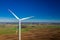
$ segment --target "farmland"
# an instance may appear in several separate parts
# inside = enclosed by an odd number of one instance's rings
[[[60,40],[60,24],[22,24],[21,36],[22,40]],[[18,33],[16,33],[16,31],[18,28],[18,24],[0,24],[0,40],[18,40]]]

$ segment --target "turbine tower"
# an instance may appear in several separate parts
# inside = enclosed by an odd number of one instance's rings
[[[19,34],[19,40],[21,40],[21,21],[29,19],[35,16],[32,16],[20,19],[20,18],[16,16],[14,12],[13,12],[9,9],[8,9],[11,14],[12,12],[12,14],[19,22],[19,30],[18,28]]]

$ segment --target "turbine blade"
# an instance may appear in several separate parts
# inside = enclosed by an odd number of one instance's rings
[[[12,13],[15,18],[19,20],[19,18],[9,9],[7,9],[11,12],[9,13]]]
[[[31,16],[29,17],[28,17],[20,19],[20,20],[24,20],[29,19],[35,16]]]

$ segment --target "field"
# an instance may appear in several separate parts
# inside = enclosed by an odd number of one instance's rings
[[[16,30],[17,24],[0,24],[0,40],[18,40],[18,35],[16,34]]]
[[[21,36],[22,40],[60,40],[60,25],[48,24],[22,24]],[[18,33],[16,33],[16,32],[18,28],[18,24],[0,24],[0,40],[18,40]]]

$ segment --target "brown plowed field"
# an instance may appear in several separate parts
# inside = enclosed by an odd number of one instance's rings
[[[34,29],[27,32],[23,32],[22,35],[22,40],[60,40],[60,28],[42,28],[38,29]],[[0,40],[18,40],[18,35],[14,34],[9,34],[11,35],[5,34],[7,35],[0,35]]]
[[[14,34],[8,34],[4,35],[0,35],[0,40],[18,40],[18,35]]]
[[[39,29],[34,29],[29,31],[25,33],[22,33],[22,40],[60,40],[60,28],[43,28]]]

